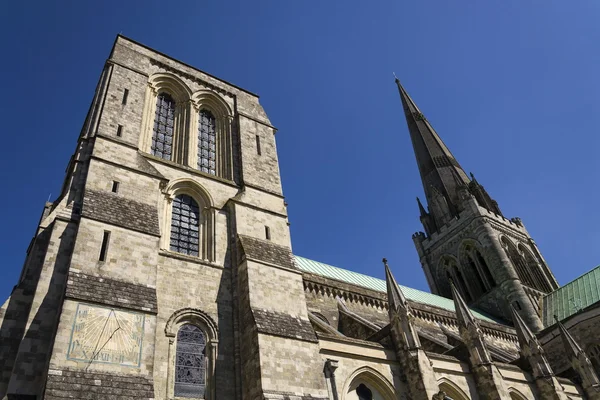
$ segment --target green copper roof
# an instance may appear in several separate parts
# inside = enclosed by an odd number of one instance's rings
[[[359,286],[384,293],[388,292],[387,291],[385,280],[372,277],[319,262],[308,259],[298,256],[294,256],[298,268],[302,271]],[[444,309],[454,313],[455,309],[453,300],[430,293],[415,289],[399,285],[403,293],[408,300]],[[485,315],[478,311],[471,309],[475,317],[482,320],[490,322],[502,323]]]
[[[550,326],[555,323],[554,318],[555,314],[560,321],[586,308],[595,303],[600,301],[600,266],[599,266],[543,297],[543,318],[544,326]]]

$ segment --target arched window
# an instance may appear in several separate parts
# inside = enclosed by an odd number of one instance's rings
[[[542,271],[541,267],[538,262],[534,259],[533,255],[520,243],[519,249],[523,254],[528,268],[534,278],[535,282],[535,288],[543,292],[548,293],[552,291],[552,288],[548,282]]]
[[[440,391],[444,392],[444,400],[465,400],[469,398],[464,392],[463,390],[459,388],[456,384],[451,382],[447,380],[443,380],[439,385]]]
[[[170,250],[180,253],[195,256],[199,256],[200,224],[200,216],[198,203],[190,196],[185,194],[181,194],[176,196],[173,200],[171,220],[170,243]]]
[[[215,175],[216,171],[216,119],[210,111],[204,109],[199,112],[198,135],[198,164],[197,166],[200,171]]]
[[[491,288],[496,286],[496,284],[487,264],[485,260],[481,254],[478,249],[474,249],[473,253],[477,262],[478,263],[483,274],[490,287]]]
[[[157,96],[156,108],[152,135],[151,150],[151,154],[166,160],[172,160],[174,130],[175,102],[169,94],[162,93]]]
[[[502,243],[512,263],[515,268],[517,274],[522,283],[532,288],[536,288],[535,282],[531,273],[528,268],[524,258],[518,251],[514,245],[505,238],[502,238]]]
[[[453,267],[454,271],[454,275],[457,279],[455,281],[459,288],[459,290],[464,297],[464,300],[468,303],[469,303],[473,300],[469,292],[468,287],[461,272],[455,264]]]
[[[368,367],[362,367],[350,375],[347,380],[342,391],[344,394],[340,399],[347,400],[393,400],[398,398],[396,394],[402,391],[400,387],[394,388],[390,381],[378,372]]]
[[[199,327],[190,324],[186,324],[181,326],[177,334],[177,338],[175,368],[174,394],[176,397],[193,398],[204,398],[206,385],[206,336]]]
[[[466,263],[468,267],[468,272],[469,276],[474,278],[475,282],[471,282],[472,287],[476,288],[475,292],[475,296],[482,295],[486,290],[486,286],[481,277],[478,271],[476,263],[471,254],[467,254],[466,259]]]
[[[587,351],[587,355],[588,355],[597,374],[600,376],[600,344],[593,344],[588,347]]]
[[[458,267],[456,259],[451,256],[443,256],[440,260],[440,266],[439,273],[445,271],[445,275],[439,274],[440,281],[439,284],[442,289],[442,293],[446,293],[447,298],[452,296],[450,286],[450,282],[453,282],[459,292],[465,301],[468,303],[472,302],[473,297],[463,275],[463,273]]]

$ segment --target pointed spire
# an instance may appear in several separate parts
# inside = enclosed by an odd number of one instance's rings
[[[473,366],[488,364],[492,362],[491,356],[486,345],[483,334],[478,323],[473,314],[451,280],[451,287],[460,334],[470,354],[470,361]]]
[[[577,358],[583,351],[582,349],[564,326],[558,319],[555,315],[555,319],[557,323],[559,331],[563,340],[564,345],[566,350],[570,353],[570,356]]]
[[[515,328],[521,347],[529,346],[532,342],[537,344],[537,339],[535,336],[526,324],[522,318],[511,304],[510,309],[511,307],[512,316]]]
[[[400,289],[394,277],[391,272],[387,262],[387,258],[383,258],[384,267],[385,267],[388,301],[390,310],[396,311],[399,309],[408,310],[408,304],[406,299],[404,295]]]
[[[559,330],[562,337],[564,346],[572,366],[578,373],[582,381],[582,387],[588,398],[594,400],[600,400],[600,379],[597,374],[593,365],[587,355],[560,321],[555,317]]]
[[[421,202],[419,197],[416,198],[417,200],[420,213],[421,216],[424,216],[428,214],[425,209]]]
[[[545,377],[551,377],[555,375],[545,355],[543,348],[533,333],[522,318],[511,304],[511,310],[513,322],[517,333],[521,350],[520,351],[521,355],[528,360],[533,372],[534,378]],[[541,382],[537,382],[538,386],[541,385],[545,388],[548,388],[555,392],[557,391],[561,392],[560,385],[556,386],[550,385],[550,381],[545,380]],[[543,387],[539,389],[543,391]]]
[[[450,283],[452,292],[452,296],[454,301],[456,315],[459,322],[459,326],[461,325],[466,328],[470,325],[473,325],[478,328],[478,324],[474,316],[464,300],[460,294],[452,281]]]
[[[399,91],[411,138],[426,197],[429,204],[432,195],[430,187],[436,188],[447,200],[454,216],[460,211],[460,203],[457,191],[460,186],[469,184],[469,179],[458,162],[429,123],[403,87],[397,77],[395,81]]]

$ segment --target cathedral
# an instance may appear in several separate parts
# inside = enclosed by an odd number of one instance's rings
[[[385,281],[293,254],[285,199],[282,192],[274,129],[255,94],[119,35],[105,64],[57,199],[44,205],[18,281],[0,309],[0,400],[76,399],[339,400],[459,400],[600,399],[600,266],[560,287],[521,219],[504,216],[499,205],[474,176],[467,174],[399,81],[395,81],[415,154],[425,195],[418,205],[423,231],[412,236],[431,293],[399,285],[387,260],[382,260]]]

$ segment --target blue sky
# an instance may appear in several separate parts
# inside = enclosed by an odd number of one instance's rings
[[[98,78],[116,35],[120,33],[258,94],[272,122],[279,130],[277,137],[284,192],[288,201],[294,252],[299,255],[383,278],[381,258],[387,256],[399,283],[423,289],[427,288],[410,235],[421,229],[415,197],[423,193],[392,72],[397,74],[415,101],[467,171],[472,171],[500,205],[506,216],[520,216],[562,285],[600,263],[600,214],[597,209],[599,161],[600,100],[599,3],[593,0],[563,1],[370,1],[197,1],[106,1],[3,2],[0,20],[0,71],[3,78],[0,106],[4,152],[0,160],[4,190],[0,206],[4,210],[0,232],[0,304],[16,283],[29,241],[35,231],[44,202],[58,193]]]

